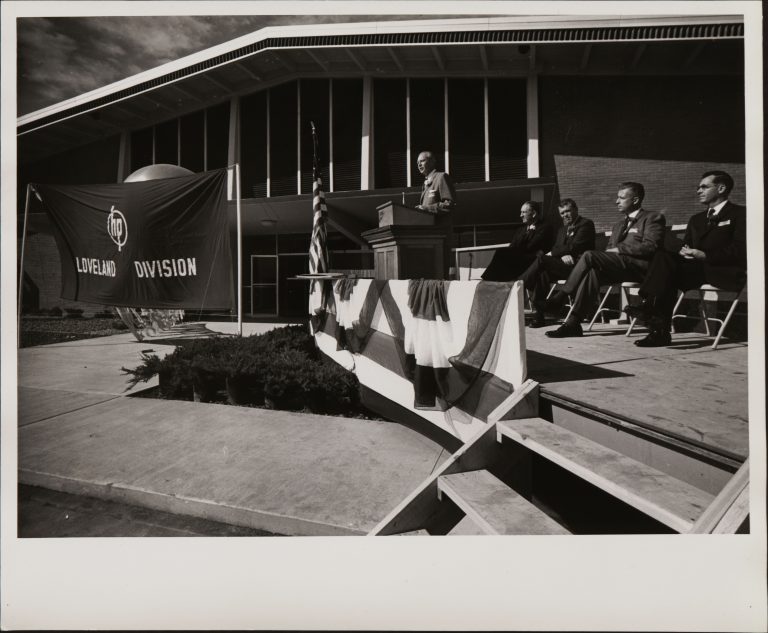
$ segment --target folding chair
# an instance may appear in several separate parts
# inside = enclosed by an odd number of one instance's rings
[[[545,299],[549,299],[555,290],[559,287],[563,286],[567,280],[563,279],[558,280],[552,284],[548,293]],[[568,295],[568,300],[566,304],[569,308],[565,321],[570,316],[573,309],[573,304],[572,299],[570,295]]]
[[[709,325],[710,320],[720,324],[719,328],[711,349],[716,350],[718,345],[744,291],[745,286],[738,290],[730,290],[724,289],[708,284],[704,284],[697,288],[692,289],[685,291],[681,291],[677,301],[673,309],[672,322],[674,325],[674,319],[679,318],[699,318],[683,314],[679,314],[678,311],[683,300],[688,292],[699,292],[699,302],[700,314],[705,326],[706,334],[709,338],[712,336]],[[707,316],[703,301],[708,300],[720,301],[720,294],[733,294],[734,298],[724,319]]]
[[[611,308],[606,308],[605,304],[610,294],[618,284],[610,284],[603,295],[597,310],[589,324],[587,331],[591,331],[594,324],[598,317],[602,315],[602,313],[615,310]],[[620,284],[619,288],[626,302],[629,303],[629,297],[632,289],[639,288],[640,284],[639,282],[624,281]],[[632,319],[625,335],[629,335],[634,327],[635,319]]]

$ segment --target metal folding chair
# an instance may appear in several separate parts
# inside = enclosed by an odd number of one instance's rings
[[[745,290],[745,286],[738,290],[730,290],[724,289],[708,284],[704,284],[698,288],[691,289],[686,291],[681,291],[673,309],[672,322],[674,325],[674,319],[679,318],[699,318],[683,314],[679,314],[678,311],[686,294],[690,292],[699,292],[699,304],[700,314],[705,326],[706,334],[709,338],[712,336],[709,324],[710,320],[720,324],[717,334],[714,339],[711,349],[717,349],[722,336],[735,311],[737,305],[742,298]],[[728,311],[726,317],[723,319],[708,316],[703,302],[707,300],[719,301],[722,294],[730,294],[734,295]]]

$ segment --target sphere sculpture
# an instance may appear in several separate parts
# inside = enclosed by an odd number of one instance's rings
[[[184,310],[122,307],[114,307],[117,313],[133,334],[140,341],[146,337],[156,335],[160,332],[171,328],[184,318]],[[130,174],[123,182],[137,182],[183,176],[193,174],[190,170],[176,165],[160,163],[142,167]]]

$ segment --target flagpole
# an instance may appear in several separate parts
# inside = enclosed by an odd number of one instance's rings
[[[30,197],[31,185],[28,183],[26,191],[26,196],[24,216],[22,237],[19,270],[18,302],[17,309],[17,347],[20,347],[21,317],[22,307],[23,277],[25,242],[27,226],[28,211],[30,202]]]
[[[236,194],[237,200],[236,204],[237,222],[237,332],[238,336],[242,336],[242,237],[241,214],[241,190],[240,167],[239,162],[234,165],[235,169],[236,185]]]

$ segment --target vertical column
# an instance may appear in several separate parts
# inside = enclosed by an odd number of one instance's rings
[[[239,96],[234,96],[230,101],[230,111],[228,137],[228,152],[227,156],[228,174],[228,199],[232,200],[235,192],[234,181],[236,174],[233,166],[240,161],[239,135],[240,125],[240,100]]]
[[[490,181],[490,165],[489,142],[489,97],[488,80],[487,76],[484,80],[484,151],[485,173],[485,181]]]
[[[122,183],[129,174],[130,166],[130,133],[126,131],[121,132],[118,162],[117,179],[117,183]]]
[[[156,125],[152,125],[152,164],[156,164]]]
[[[329,181],[327,185],[328,191],[333,192],[334,190],[334,173],[333,150],[333,80],[329,78],[329,118],[328,123],[329,137]]]
[[[372,87],[372,79],[369,75],[363,78],[363,100],[361,148],[361,190],[366,190],[370,189],[374,186],[373,179],[373,110]]]
[[[181,167],[181,117],[179,117],[175,120],[177,120],[177,165]]]
[[[207,172],[208,158],[208,136],[207,132],[208,128],[208,109],[204,109],[203,132],[203,170]]]
[[[270,133],[271,115],[271,90],[267,90],[266,99],[266,197],[271,197],[271,137]]]
[[[296,123],[297,127],[297,138],[296,155],[297,161],[296,165],[297,183],[297,194],[301,194],[301,136],[302,132],[301,127],[301,80],[297,79],[297,119]]]
[[[406,136],[407,140],[406,155],[406,187],[412,187],[411,152],[411,109],[410,78],[406,78]]]
[[[444,146],[445,144],[444,161],[445,165],[444,168],[446,172],[450,172],[449,159],[450,154],[449,149],[449,110],[448,87],[448,80],[446,76],[444,79]]]
[[[527,174],[527,178],[538,178],[540,175],[539,160],[539,132],[538,109],[538,76],[534,73],[530,73],[527,79],[527,133],[528,141]]]

